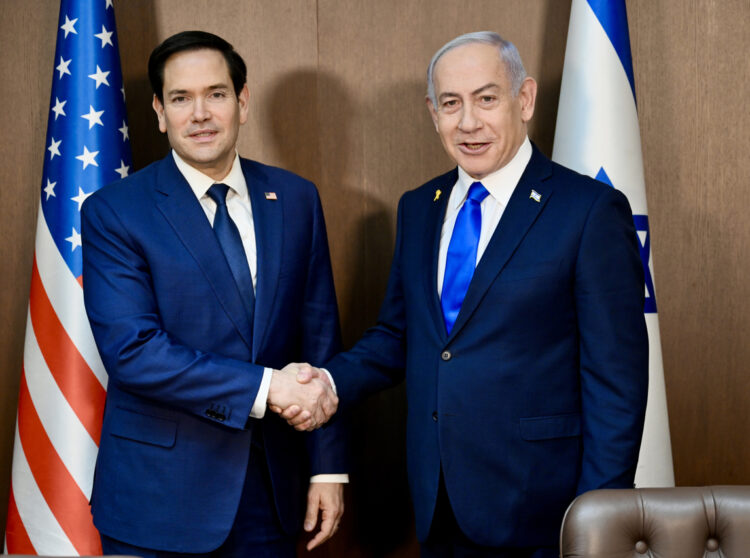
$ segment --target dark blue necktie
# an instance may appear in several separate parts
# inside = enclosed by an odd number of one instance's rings
[[[478,245],[481,231],[481,203],[489,193],[480,182],[475,182],[470,185],[467,197],[457,216],[447,253],[441,297],[442,310],[447,333],[450,334],[459,312],[475,270]]]
[[[229,215],[226,203],[226,198],[229,188],[226,184],[217,183],[210,187],[207,194],[216,204],[216,211],[213,225],[213,229],[217,237],[243,300],[250,325],[252,328],[255,300],[251,273],[240,235],[236,225]]]

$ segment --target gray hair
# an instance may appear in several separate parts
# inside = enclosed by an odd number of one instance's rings
[[[479,31],[465,34],[455,38],[444,45],[433,56],[429,64],[427,72],[427,94],[433,105],[437,108],[437,100],[435,95],[434,78],[434,69],[438,61],[447,52],[465,44],[479,43],[489,44],[498,48],[500,59],[504,62],[511,84],[513,95],[516,96],[520,90],[522,84],[527,75],[519,53],[514,44],[502,38],[499,34],[489,31]]]

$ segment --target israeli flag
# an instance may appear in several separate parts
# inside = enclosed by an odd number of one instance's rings
[[[650,239],[642,157],[625,0],[573,0],[569,26],[552,160],[565,166],[595,178],[621,191],[628,197],[634,216],[645,274],[646,303],[644,309],[649,338],[649,391],[644,431],[635,481],[637,487],[658,486],[674,486],[674,479],[659,328],[650,247]]]

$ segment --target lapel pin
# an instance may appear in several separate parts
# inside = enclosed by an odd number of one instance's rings
[[[434,202],[438,201],[442,193],[440,189],[437,189],[435,192],[435,196],[433,202]]]
[[[534,199],[533,200],[538,203],[541,201],[541,194],[539,194],[536,190],[532,189],[530,195],[530,199]]]
[[[265,199],[267,200],[271,200],[275,201],[278,199],[276,193],[274,192],[265,192]]]

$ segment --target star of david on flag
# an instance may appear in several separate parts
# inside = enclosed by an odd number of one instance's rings
[[[80,209],[86,198],[102,186],[127,175],[132,166],[124,93],[112,0],[63,0],[60,6],[46,142],[40,157],[44,162],[19,399],[5,545],[5,552],[23,554],[77,555],[102,553],[98,533],[92,524],[89,502],[106,392],[106,374],[95,346],[83,305]]]
[[[635,480],[637,486],[674,486],[674,480],[659,329],[651,254],[651,245],[640,137],[635,96],[635,83],[630,46],[625,0],[572,0],[571,11],[553,152],[553,161],[595,178],[623,192],[631,205],[645,277],[645,299],[644,310],[649,339],[649,391],[644,430]]]

